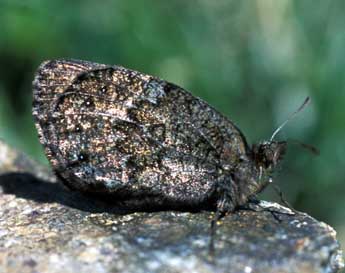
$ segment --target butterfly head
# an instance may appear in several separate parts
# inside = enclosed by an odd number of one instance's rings
[[[244,195],[243,201],[244,199],[245,201],[247,197],[259,193],[266,188],[267,185],[272,182],[272,176],[273,172],[283,157],[285,153],[287,144],[286,141],[269,141],[256,144],[254,144],[251,151],[252,158],[250,166],[243,168],[245,174],[242,180],[245,183],[241,183],[241,191]],[[241,173],[241,168],[238,168],[237,175]]]
[[[269,141],[267,142],[261,142],[263,143],[253,145],[253,149],[252,149],[254,161],[255,161],[256,165],[259,169],[261,168],[270,171],[272,171],[282,159],[286,151],[287,142],[285,141]]]

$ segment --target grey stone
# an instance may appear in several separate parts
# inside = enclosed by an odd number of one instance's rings
[[[214,212],[201,212],[197,213],[168,211],[146,212],[130,209],[123,205],[113,205],[65,189],[55,178],[47,168],[35,162],[22,153],[15,150],[0,141],[0,272],[167,272],[266,272],[339,272],[344,266],[341,252],[334,229],[324,223],[318,221],[304,213],[295,213],[275,203],[261,202],[260,207],[255,206],[250,210],[240,210],[225,217],[218,222],[215,238],[215,253],[211,256],[208,249],[210,224]]]

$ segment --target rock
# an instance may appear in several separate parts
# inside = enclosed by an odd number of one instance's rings
[[[260,207],[255,206],[250,210],[240,210],[223,218],[218,224],[215,238],[215,253],[210,255],[208,246],[209,240],[210,223],[214,212],[204,212],[196,213],[169,211],[147,212],[137,212],[123,206],[111,205],[68,190],[58,183],[48,169],[38,164],[20,152],[14,150],[0,141],[0,272],[169,272],[300,272],[338,272],[344,267],[340,248],[336,238],[336,232],[329,226],[303,213],[293,213],[288,209],[273,203],[261,202]]]

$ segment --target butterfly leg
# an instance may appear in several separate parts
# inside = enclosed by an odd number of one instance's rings
[[[232,178],[225,179],[227,180],[222,179],[219,184],[217,184],[216,192],[217,196],[221,196],[220,197],[217,202],[217,208],[214,216],[212,220],[211,221],[210,230],[209,253],[209,254],[212,258],[214,255],[215,249],[214,244],[214,240],[216,233],[217,226],[217,222],[221,219],[228,213],[234,211],[235,207],[235,205],[233,201],[235,197],[235,193],[231,188],[232,184],[233,185],[232,181],[228,180]]]
[[[282,222],[281,218],[278,216],[283,215],[294,215],[295,213],[295,211],[290,211],[292,212],[280,210],[272,206],[264,206],[261,202],[257,197],[258,196],[251,196],[246,204],[238,207],[238,209],[243,210],[258,212],[264,212],[266,211],[270,213],[274,219],[278,222]]]

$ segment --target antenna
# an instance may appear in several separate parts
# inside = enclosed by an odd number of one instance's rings
[[[318,156],[320,155],[320,153],[319,149],[309,144],[304,143],[299,141],[299,140],[294,139],[290,139],[289,137],[288,142],[291,142],[301,146],[303,148],[307,150],[313,154],[313,155]]]
[[[273,141],[274,138],[288,122],[291,120],[301,111],[308,105],[310,101],[310,97],[308,95],[304,101],[302,105],[287,118],[274,132],[271,137],[270,141]]]

